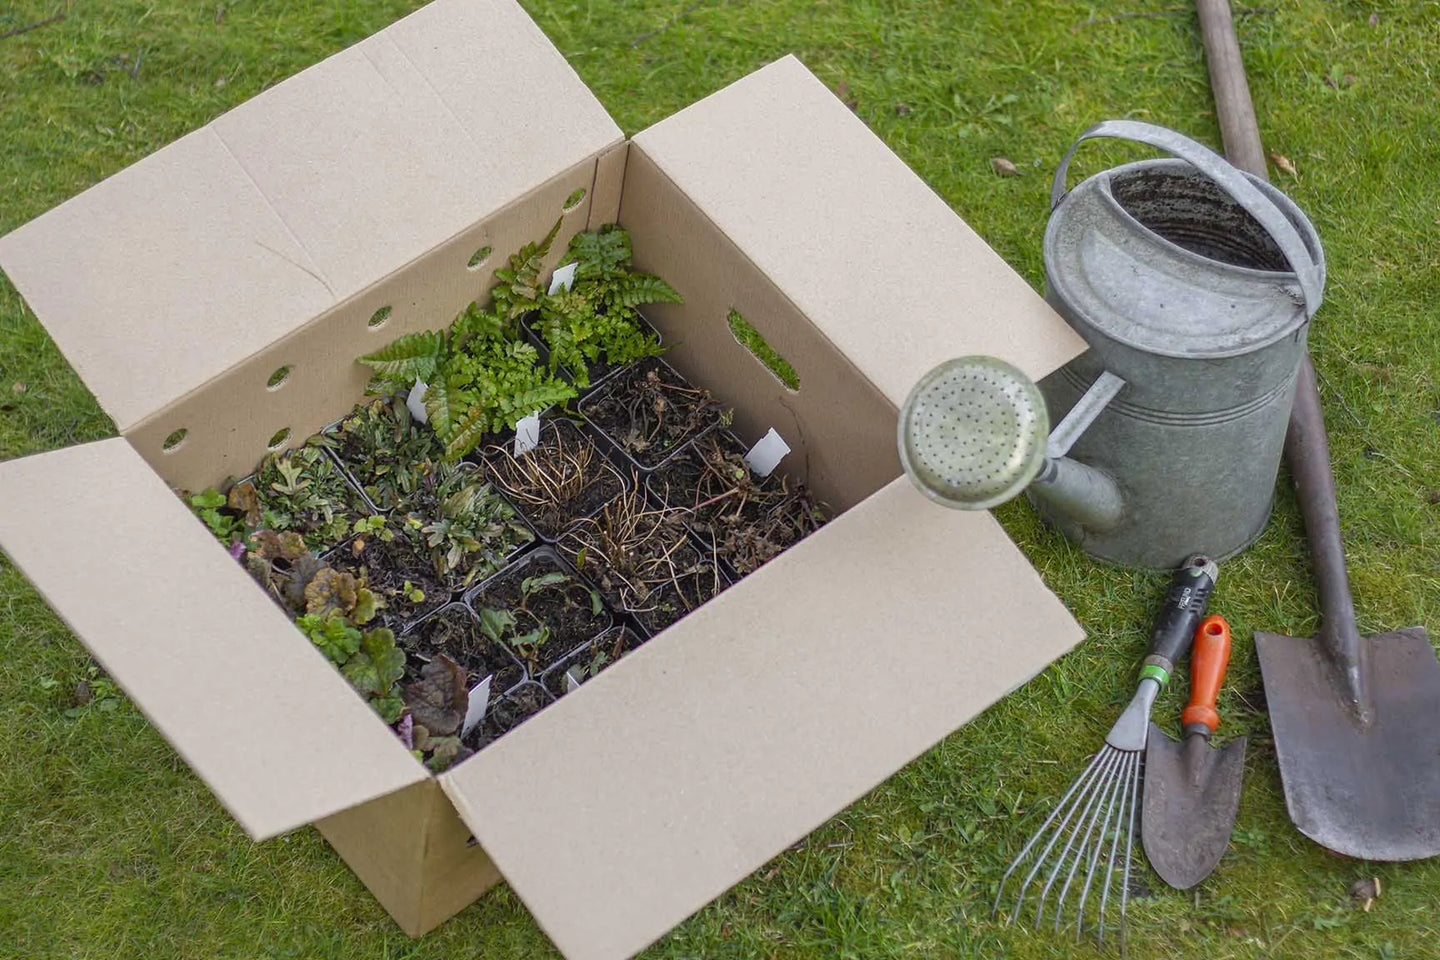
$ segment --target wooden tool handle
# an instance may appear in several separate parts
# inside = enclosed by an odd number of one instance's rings
[[[1210,615],[1202,621],[1196,631],[1191,657],[1191,693],[1189,702],[1182,714],[1182,726],[1188,733],[1193,725],[1203,726],[1208,733],[1213,733],[1220,723],[1220,718],[1215,706],[1220,688],[1223,682],[1231,652],[1231,633],[1227,621],[1220,615]]]

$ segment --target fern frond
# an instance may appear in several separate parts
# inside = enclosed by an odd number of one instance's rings
[[[486,405],[477,403],[466,411],[455,423],[451,434],[446,442],[445,455],[448,460],[455,461],[472,451],[490,429],[492,416]]]
[[[494,275],[498,282],[492,291],[494,312],[506,321],[512,321],[539,307],[544,291],[539,278],[543,264],[559,231],[563,218],[558,218],[549,232],[539,243],[531,242],[509,258],[508,267],[496,270]]]
[[[361,357],[358,361],[374,369],[378,378],[406,385],[412,383],[416,378],[427,381],[433,377],[444,355],[446,343],[445,335],[438,331],[421,331],[402,336],[379,350]]]
[[[424,402],[429,424],[439,439],[443,440],[448,437],[453,427],[453,413],[451,391],[447,378],[439,377],[429,383],[424,398]]]
[[[632,254],[630,238],[627,231],[615,224],[608,224],[598,231],[581,233],[572,238],[566,259],[573,259],[577,264],[576,281],[612,279],[624,275],[628,270]]]
[[[605,293],[605,302],[611,307],[634,308],[643,304],[668,303],[683,303],[683,297],[663,279],[650,274],[636,273],[617,280]]]

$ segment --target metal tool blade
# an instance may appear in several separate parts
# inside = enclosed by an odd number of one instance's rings
[[[1166,883],[1178,889],[1188,889],[1208,877],[1227,850],[1241,795],[1246,738],[1240,738],[1221,748],[1212,748],[1204,736],[1190,735],[1182,742],[1174,742],[1152,723],[1147,743],[1141,833],[1144,850],[1154,870]]]
[[[1254,633],[1289,815],[1301,832],[1328,849],[1347,856],[1382,861],[1405,861],[1440,856],[1440,664],[1423,628],[1413,627],[1362,639],[1370,708],[1363,720],[1340,697],[1331,664],[1315,640],[1258,632]]]

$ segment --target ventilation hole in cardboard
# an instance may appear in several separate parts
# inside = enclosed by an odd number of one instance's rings
[[[466,847],[469,848],[480,846],[478,840],[472,833],[468,838],[466,842]]]
[[[373,330],[382,327],[387,321],[392,311],[392,307],[388,305],[380,308],[374,312],[368,321],[368,327]]]
[[[737,342],[754,356],[788,391],[795,392],[800,389],[800,380],[794,368],[786,359],[773,349],[754,327],[737,311],[732,309],[729,313],[727,322],[731,331]]]
[[[267,389],[272,390],[277,390],[287,382],[292,371],[292,367],[287,364],[275,370],[270,376],[267,381]]]
[[[468,269],[475,270],[484,265],[491,255],[492,251],[492,246],[486,245],[476,250],[470,258],[467,264]]]
[[[180,447],[188,436],[188,428],[178,428],[167,436],[162,443],[162,452],[167,453],[173,453]]]
[[[281,449],[285,446],[291,435],[291,428],[285,427],[273,434],[267,444],[267,449],[273,451],[277,451]]]
[[[584,188],[578,188],[568,196],[563,205],[563,211],[568,212],[578,207],[585,197],[587,192]]]

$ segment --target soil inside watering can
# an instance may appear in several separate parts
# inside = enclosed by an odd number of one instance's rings
[[[1143,226],[1162,238],[1199,255],[1218,262],[1259,270],[1287,272],[1290,268],[1282,252],[1261,224],[1208,178],[1161,171],[1137,171],[1117,174],[1110,179],[1110,192],[1122,208]]]

